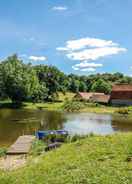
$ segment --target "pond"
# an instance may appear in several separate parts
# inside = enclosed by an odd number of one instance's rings
[[[132,119],[125,116],[119,116],[90,113],[65,113],[53,111],[33,110],[11,109],[1,109],[0,112],[0,146],[7,146],[14,142],[17,138],[18,136],[28,134],[34,134],[38,130],[46,130],[63,129],[67,130],[72,134],[86,134],[90,133],[101,134],[101,135],[110,134],[119,131],[123,132],[132,131]]]

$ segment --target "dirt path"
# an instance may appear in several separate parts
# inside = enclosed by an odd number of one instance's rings
[[[6,157],[0,158],[0,169],[7,170],[11,170],[24,166],[26,163],[26,156],[24,155],[13,155],[15,156],[11,155],[7,155]]]

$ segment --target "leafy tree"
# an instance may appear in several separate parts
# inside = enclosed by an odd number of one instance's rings
[[[17,55],[12,55],[14,56],[9,57],[3,62],[2,63],[1,69],[2,79],[4,83],[3,88],[4,93],[14,102],[16,103],[20,103],[25,100],[29,100],[31,97],[35,89],[38,88],[39,84],[39,82],[38,80],[35,72],[32,67],[28,65],[24,65],[21,60],[18,59]]]
[[[87,90],[87,87],[85,82],[81,81],[80,80],[79,91],[84,92],[88,91]]]
[[[76,93],[77,91],[78,93],[80,84],[79,80],[72,80],[71,84],[70,85],[70,89],[71,91]]]
[[[64,92],[66,91],[66,87],[64,85],[65,77],[64,73],[60,72],[57,68],[53,66],[49,66],[39,65],[40,66],[36,66],[35,69],[37,73],[38,78],[40,82],[41,83],[45,83],[46,85],[47,90],[48,88],[48,99],[53,100],[55,100],[57,98],[59,90],[60,91]]]
[[[111,92],[111,85],[107,82],[102,79],[98,79],[98,80],[94,82],[91,88],[91,91],[95,92],[99,92],[103,93],[108,94]]]
[[[35,102],[45,102],[43,101],[47,100],[48,96],[48,89],[46,88],[46,84],[42,83],[44,84],[39,85],[38,88],[35,89],[32,95],[32,101]]]

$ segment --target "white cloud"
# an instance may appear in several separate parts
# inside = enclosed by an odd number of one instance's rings
[[[65,6],[55,6],[51,9],[53,10],[58,11],[66,11],[68,8]]]
[[[92,72],[96,71],[96,68],[101,67],[103,67],[103,64],[91,63],[90,63],[86,61],[82,62],[71,67],[75,70],[86,71]]]
[[[93,72],[95,71],[97,67],[102,67],[103,65],[101,64],[89,63],[89,61],[94,61],[107,56],[116,55],[120,53],[126,52],[127,50],[126,48],[120,47],[121,46],[117,43],[112,42],[114,41],[108,40],[104,40],[102,39],[92,38],[87,37],[85,38],[75,40],[71,40],[67,41],[65,47],[59,47],[55,49],[61,52],[64,51],[65,55],[71,60],[79,61],[82,63],[74,65],[72,68],[75,70],[86,71]]]
[[[77,64],[74,66],[81,68],[86,68],[91,67],[95,68],[98,67],[102,67],[104,65],[102,64],[90,63],[86,61],[79,64]]]
[[[69,59],[76,60],[84,61],[85,60],[96,60],[103,57],[113,55],[115,55],[121,52],[125,52],[126,50],[125,48],[115,47],[105,47],[101,48],[87,49],[85,49],[84,50],[77,52],[71,52],[67,54],[67,56]]]
[[[87,47],[107,47],[114,46],[118,46],[118,44],[113,42],[110,39],[109,41],[101,39],[93,38],[86,37],[88,38],[84,38],[76,40],[71,40],[66,42],[66,46],[64,47],[58,47],[57,50],[63,50],[61,51],[65,50],[64,51],[68,50],[71,51],[83,49]]]
[[[92,72],[96,70],[97,67],[101,67],[103,66],[102,64],[88,63],[90,61],[95,61],[101,58],[108,56],[114,55],[128,51],[126,50],[128,49],[121,47],[118,43],[114,43],[114,42],[110,40],[106,40],[94,38],[85,37],[87,38],[84,38],[76,40],[71,40],[67,41],[65,47],[60,47],[56,48],[57,51],[64,52],[65,55],[71,60],[79,61],[82,63],[74,65],[72,68],[75,70],[88,71]]]
[[[68,51],[70,50],[66,47],[59,47],[57,48],[56,49],[56,50],[61,51]]]
[[[46,61],[48,59],[44,56],[29,56],[29,60],[36,61]]]

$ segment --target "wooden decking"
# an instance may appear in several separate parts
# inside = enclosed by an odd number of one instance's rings
[[[10,155],[25,154],[27,154],[30,150],[32,143],[35,138],[35,136],[27,135],[23,136],[18,137],[18,138],[14,144],[10,146],[11,147],[7,150],[7,154]]]

